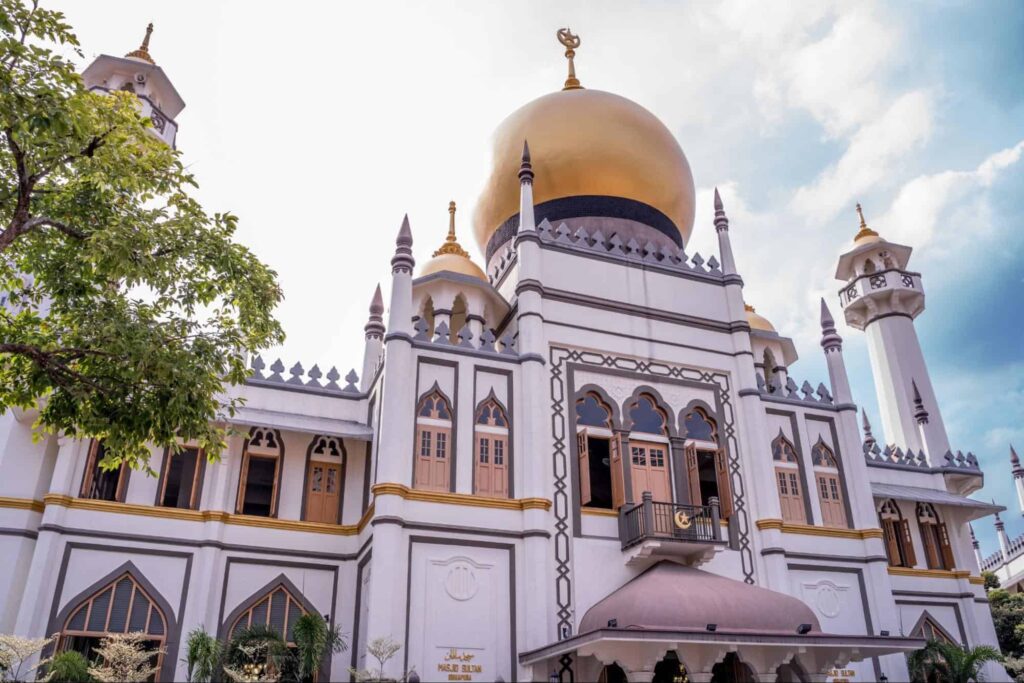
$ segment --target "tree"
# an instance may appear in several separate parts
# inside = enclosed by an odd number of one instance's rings
[[[141,683],[147,680],[159,670],[154,663],[163,650],[148,648],[149,637],[140,631],[124,634],[112,634],[104,637],[95,652],[97,660],[87,671],[99,683]]]
[[[298,676],[300,680],[312,680],[327,653],[337,653],[345,650],[347,645],[337,626],[331,627],[321,615],[313,611],[302,615],[295,622],[292,628],[292,637],[295,643],[298,668]]]
[[[377,661],[378,665],[376,671],[366,670],[349,669],[352,680],[360,682],[397,681],[406,681],[411,678],[414,672],[411,670],[405,673],[398,679],[385,678],[384,669],[387,662],[395,656],[402,646],[391,637],[379,637],[370,641],[366,646],[366,653]]]
[[[209,683],[218,672],[223,654],[223,649],[220,641],[208,633],[201,627],[196,627],[188,635],[186,646],[186,653],[187,675],[189,683]]]
[[[282,635],[272,628],[264,624],[254,624],[246,628],[239,630],[231,639],[226,649],[223,668],[224,672],[232,681],[275,682],[281,679],[292,667],[291,656]]]
[[[26,662],[55,641],[57,636],[52,636],[48,638],[26,638],[14,635],[0,634],[0,680],[21,681],[23,675],[27,676],[35,667],[26,667]]]
[[[271,313],[282,297],[274,272],[232,240],[238,220],[229,213],[208,214],[191,193],[197,184],[177,153],[150,133],[151,121],[141,116],[137,99],[129,92],[87,93],[72,63],[56,50],[80,52],[78,41],[61,13],[39,7],[38,1],[0,0],[0,294],[6,297],[0,306],[0,409],[39,410],[37,423],[48,432],[104,440],[106,467],[147,465],[150,444],[175,448],[179,438],[194,440],[214,459],[225,447],[225,430],[214,421],[233,412],[239,401],[223,398],[224,385],[242,383],[247,375],[243,353],[280,343],[284,335]]]
[[[972,648],[961,647],[957,644],[936,640],[929,640],[923,648],[908,654],[908,667],[911,678],[915,683],[969,683],[980,680],[980,670],[985,663],[991,661],[1002,661],[1002,656],[998,650],[989,646],[979,646]]]
[[[992,571],[983,571],[981,575],[984,581],[984,588],[986,592],[992,589],[1001,588],[999,578]]]
[[[47,683],[86,683],[93,680],[89,673],[89,663],[85,656],[78,651],[68,650],[57,654],[45,662],[45,675],[41,680]],[[40,668],[44,668],[42,662]]]

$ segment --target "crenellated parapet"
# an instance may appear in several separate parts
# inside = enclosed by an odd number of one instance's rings
[[[759,393],[765,398],[782,399],[820,405],[835,406],[835,401],[828,389],[821,381],[815,389],[808,380],[798,385],[794,378],[788,377],[784,384],[774,379],[767,383],[759,373],[756,378]]]
[[[247,381],[248,385],[301,390],[310,393],[326,395],[357,395],[361,393],[358,386],[359,377],[354,368],[344,377],[344,385],[338,383],[342,378],[337,368],[332,366],[325,375],[316,363],[307,371],[299,361],[287,370],[288,378],[284,375],[286,367],[279,357],[268,368],[260,355],[256,355],[250,362],[252,373]],[[264,374],[263,369],[269,369],[269,374]],[[326,382],[320,380],[325,378]]]

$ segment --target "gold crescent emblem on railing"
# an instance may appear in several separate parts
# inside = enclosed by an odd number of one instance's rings
[[[692,523],[691,517],[681,509],[674,514],[674,521],[676,526],[681,529],[687,529],[691,527]]]

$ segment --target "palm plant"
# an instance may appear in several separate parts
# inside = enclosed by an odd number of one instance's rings
[[[86,657],[77,651],[69,650],[54,655],[45,665],[46,675],[41,679],[47,683],[81,683],[93,680],[89,672],[90,664]]]
[[[186,649],[187,679],[190,683],[209,683],[218,672],[223,654],[223,648],[221,643],[201,627],[197,627],[188,634]]]
[[[936,640],[929,640],[924,648],[908,654],[908,668],[913,683],[968,683],[981,680],[980,670],[985,663],[991,661],[1000,662],[1003,658],[997,649],[985,645],[972,648],[961,647],[957,644]]]
[[[321,615],[313,611],[302,615],[295,622],[292,628],[292,639],[296,647],[298,673],[300,680],[311,680],[315,673],[319,670],[321,662],[328,653],[337,653],[345,650],[347,646],[338,626],[331,627]]]

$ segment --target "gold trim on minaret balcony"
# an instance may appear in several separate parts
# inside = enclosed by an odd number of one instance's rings
[[[135,58],[140,59],[149,63],[155,65],[155,62],[150,55],[148,51],[150,37],[153,31],[153,24],[149,23],[146,30],[145,36],[139,48],[136,50],[130,52],[125,56],[128,58]]]
[[[564,54],[568,61],[568,75],[562,90],[582,89],[580,82],[576,77],[574,63],[575,49],[580,47],[581,41],[579,36],[572,34],[571,29],[567,28],[559,29],[556,34],[559,41],[566,49]]]

